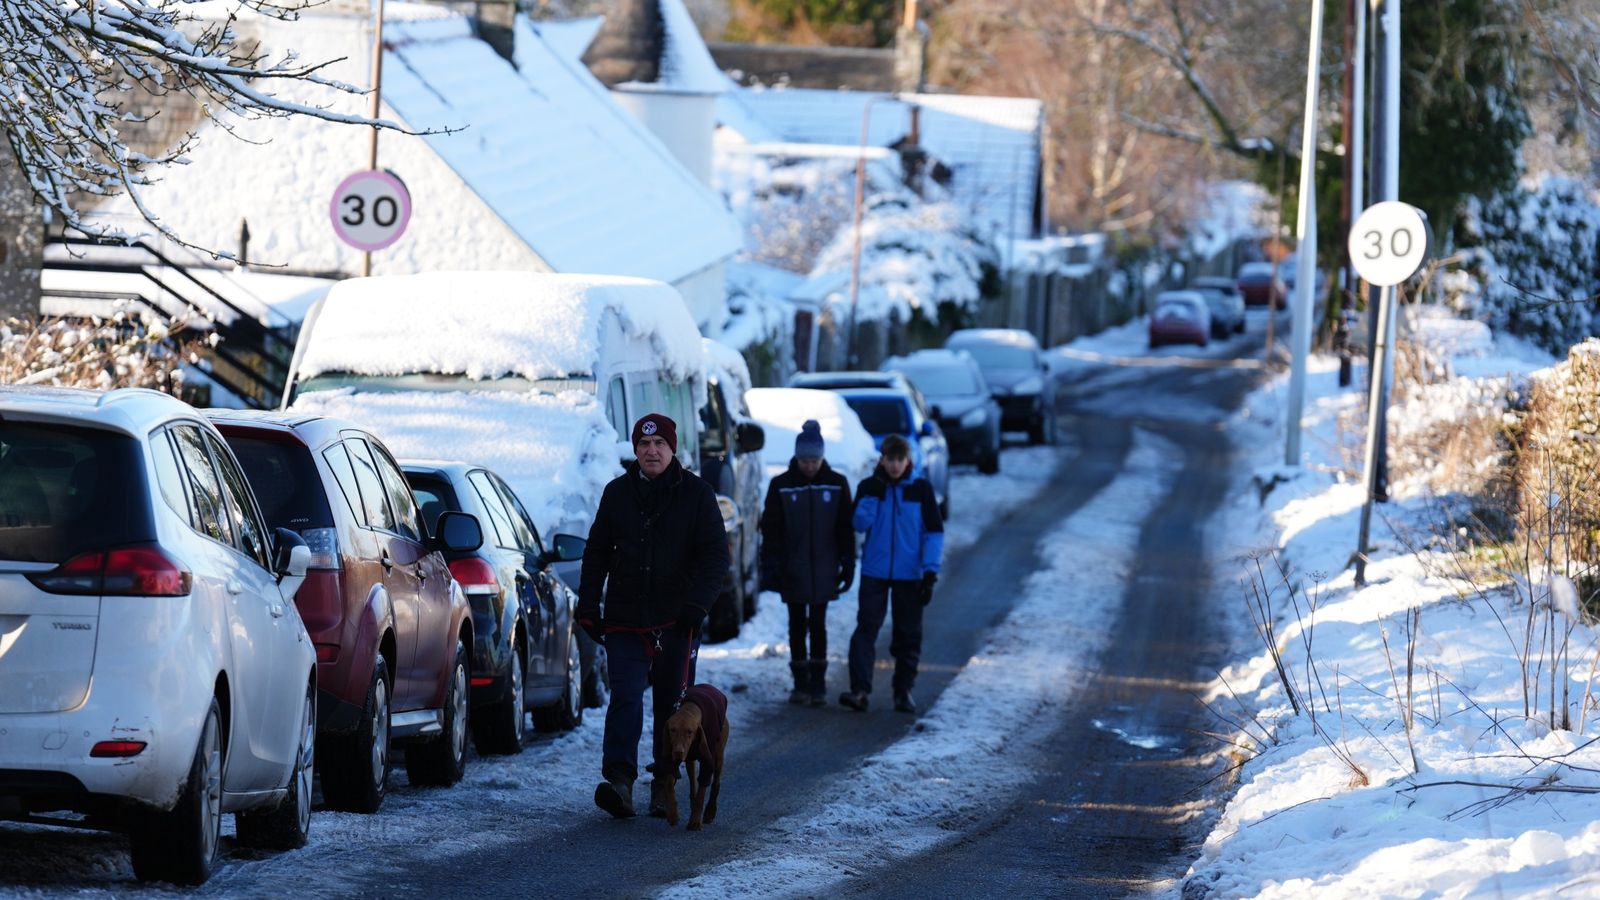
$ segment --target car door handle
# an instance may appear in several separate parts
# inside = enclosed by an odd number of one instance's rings
[[[380,558],[380,563],[385,570],[388,571],[393,570],[394,562],[390,556],[385,551]]]
[[[425,584],[427,580],[428,576],[422,564],[420,562],[416,564],[414,571],[419,580],[420,583]]]
[[[233,595],[238,595],[243,593],[244,589],[244,585],[239,580],[229,580],[225,586],[227,591]]]
[[[269,605],[269,611],[273,618],[282,618],[286,613],[286,609],[283,603],[273,603]]]

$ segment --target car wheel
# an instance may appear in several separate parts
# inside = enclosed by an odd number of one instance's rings
[[[385,798],[391,766],[389,740],[391,712],[390,678],[385,659],[380,655],[376,657],[361,720],[355,734],[345,738],[325,738],[325,747],[319,755],[323,762],[322,793],[327,806],[336,810],[370,814],[377,811]]]
[[[563,690],[560,699],[550,706],[534,712],[535,727],[546,731],[569,731],[581,725],[583,718],[583,673],[580,654],[576,635],[568,639],[568,653]]]
[[[474,717],[471,726],[475,746],[480,754],[512,755],[522,752],[525,733],[525,662],[520,633],[513,637],[510,663],[507,674],[507,688],[501,700]]]
[[[609,675],[605,647],[596,645],[593,651],[590,663],[585,673],[583,691],[585,708],[600,708],[608,705],[610,696]]]
[[[275,808],[237,813],[235,818],[238,841],[247,846],[276,850],[290,850],[302,847],[308,842],[311,814],[312,784],[316,737],[316,699],[314,683],[308,685],[303,707],[300,740],[295,765],[290,774],[286,794]]]
[[[984,452],[978,463],[978,469],[980,473],[987,475],[997,474],[1000,470],[1000,454],[998,448],[993,448]]]
[[[947,489],[945,498],[937,504],[942,520],[948,521],[950,513],[951,500]]]
[[[406,765],[408,777],[414,785],[450,786],[460,781],[465,772],[468,725],[468,698],[469,668],[466,644],[458,640],[446,685],[441,733],[432,739],[409,744],[406,749]]]
[[[222,814],[221,791],[224,761],[220,706],[212,697],[200,734],[194,758],[175,807],[169,811],[149,814],[131,833],[132,864],[136,877],[142,881],[156,880],[198,886],[208,879],[214,866],[219,845]]]

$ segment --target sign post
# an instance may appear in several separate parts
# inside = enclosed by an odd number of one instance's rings
[[[1364,211],[1351,228],[1347,245],[1351,260],[1358,274],[1369,283],[1381,288],[1372,368],[1375,373],[1383,373],[1392,352],[1395,287],[1417,271],[1427,251],[1427,231],[1422,213],[1408,204],[1391,200],[1375,204]],[[1368,379],[1370,389],[1364,474],[1365,497],[1361,515],[1356,558],[1355,585],[1364,586],[1372,507],[1377,487],[1379,434],[1388,402],[1389,381],[1379,374]]]
[[[364,170],[349,175],[337,186],[330,203],[329,212],[333,227],[339,238],[352,247],[369,253],[388,248],[403,235],[412,212],[411,198],[403,182],[390,171]]]

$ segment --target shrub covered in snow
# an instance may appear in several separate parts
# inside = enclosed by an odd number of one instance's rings
[[[125,387],[144,387],[180,395],[184,382],[182,369],[187,355],[191,363],[199,361],[195,353],[173,345],[170,327],[147,316],[120,311],[109,318],[80,321],[45,319],[37,322],[12,318],[0,326],[0,383],[84,388],[106,390]]]
[[[1600,292],[1600,208],[1580,181],[1562,176],[1545,176],[1531,184],[1526,184],[1486,199],[1472,198],[1467,204],[1456,238],[1464,261],[1460,269],[1445,275],[1441,282],[1447,298],[1462,314],[1488,322],[1492,327],[1527,337],[1557,354],[1596,331],[1596,297]]]

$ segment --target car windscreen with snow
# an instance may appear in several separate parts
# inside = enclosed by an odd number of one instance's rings
[[[1030,348],[1012,345],[996,343],[963,342],[947,344],[952,349],[958,349],[972,356],[984,370],[1021,369],[1029,369],[1037,366],[1036,352]]]
[[[909,435],[911,431],[908,400],[892,397],[846,396],[845,401],[856,414],[867,431],[875,436],[891,434]]]
[[[1156,320],[1175,320],[1199,322],[1206,314],[1206,308],[1203,301],[1197,298],[1169,298],[1158,301],[1152,315]]]
[[[963,365],[899,365],[899,369],[906,374],[924,395],[935,397],[974,395],[987,392],[981,390],[976,378],[970,369]]]
[[[20,421],[0,421],[0,559],[58,564],[86,551],[154,540],[154,523],[142,499],[144,478],[138,443],[134,438],[106,430]]]
[[[324,487],[309,448],[296,441],[261,439],[230,434],[225,437],[245,473],[270,528],[285,527],[300,533],[313,528],[330,528],[335,524]]]

